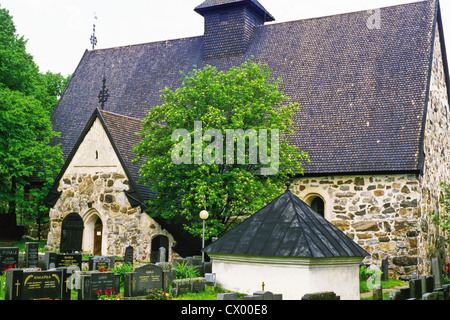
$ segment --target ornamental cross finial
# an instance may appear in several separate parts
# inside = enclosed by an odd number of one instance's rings
[[[95,22],[93,25],[93,33],[90,38],[90,41],[92,45],[92,50],[94,50],[97,43],[97,37],[95,35]],[[97,20],[97,18],[98,17],[94,16],[94,19]],[[94,14],[95,16],[95,13]]]
[[[102,89],[98,95],[99,103],[101,103],[101,107],[102,111],[104,109],[104,105],[107,101],[109,97],[108,89],[106,89],[106,79],[104,76],[102,81],[103,83]]]

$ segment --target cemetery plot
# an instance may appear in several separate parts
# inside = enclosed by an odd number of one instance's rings
[[[0,250],[0,271],[4,270],[10,266],[18,265],[19,255],[19,253],[18,248],[14,247],[1,247]]]
[[[134,250],[132,246],[128,246],[125,250],[124,261],[125,264],[133,264]]]
[[[38,258],[39,260],[38,251],[38,243],[34,242],[27,242],[25,245],[25,266],[29,268],[37,267],[38,265]]]
[[[93,257],[89,258],[89,270],[95,271],[96,270],[105,270],[114,268],[115,262],[115,258],[113,257],[94,256],[96,257]]]
[[[6,274],[5,297],[6,300],[43,300],[56,299],[63,300],[65,296],[62,295],[68,291],[66,280],[63,270],[41,271],[24,271],[20,269],[9,269]]]
[[[120,292],[120,275],[109,272],[103,272],[92,271],[88,272],[83,272],[79,277],[80,286],[78,292],[78,300],[97,300],[98,295],[102,294],[106,291],[116,294]]]
[[[152,289],[163,289],[164,279],[163,274],[163,270],[161,267],[149,264],[142,267],[138,268],[133,272],[125,273],[125,286],[124,295],[128,297],[139,296],[144,296],[148,294]]]
[[[61,267],[66,267],[77,266],[81,271],[82,263],[82,255],[80,254],[56,254],[55,259],[55,266],[56,268]]]

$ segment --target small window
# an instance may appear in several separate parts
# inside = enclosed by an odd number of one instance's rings
[[[319,197],[315,197],[311,203],[311,207],[312,209],[323,217],[324,217],[325,209],[324,201]]]
[[[98,159],[98,151],[95,151],[95,159]]]

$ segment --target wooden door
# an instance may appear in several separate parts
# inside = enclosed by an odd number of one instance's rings
[[[93,252],[95,256],[101,256],[102,254],[102,237],[103,227],[102,222],[100,218],[98,218],[95,224],[94,231],[94,252]]]
[[[84,226],[83,221],[77,213],[73,212],[66,216],[62,223],[60,250],[61,253],[71,253],[77,251],[81,252],[82,248],[82,242],[83,232]]]

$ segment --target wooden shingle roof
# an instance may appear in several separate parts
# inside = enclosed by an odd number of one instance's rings
[[[104,110],[141,120],[149,109],[161,104],[160,91],[167,86],[174,89],[180,86],[180,71],[187,72],[210,63],[222,71],[241,64],[253,56],[255,61],[267,64],[271,69],[274,77],[281,77],[284,83],[281,88],[291,101],[299,103],[300,109],[294,116],[294,135],[290,141],[309,154],[312,163],[305,165],[305,175],[315,175],[419,171],[421,167],[423,128],[429,86],[435,31],[438,14],[438,1],[432,0],[396,6],[381,9],[382,25],[380,29],[368,29],[367,24],[370,14],[365,11],[256,27],[245,54],[228,58],[204,60],[203,53],[204,36],[90,51],[86,51],[58,105],[52,115],[53,128],[62,135],[53,142],[61,143],[65,158],[70,153],[93,111],[99,105],[97,97],[105,75],[110,96]]]
[[[341,231],[323,217],[314,211],[287,188],[284,193],[246,220],[226,233],[220,238],[209,245],[203,251],[207,253],[215,253],[236,255],[312,258],[350,257],[360,257],[369,256],[367,252],[349,238]]]

